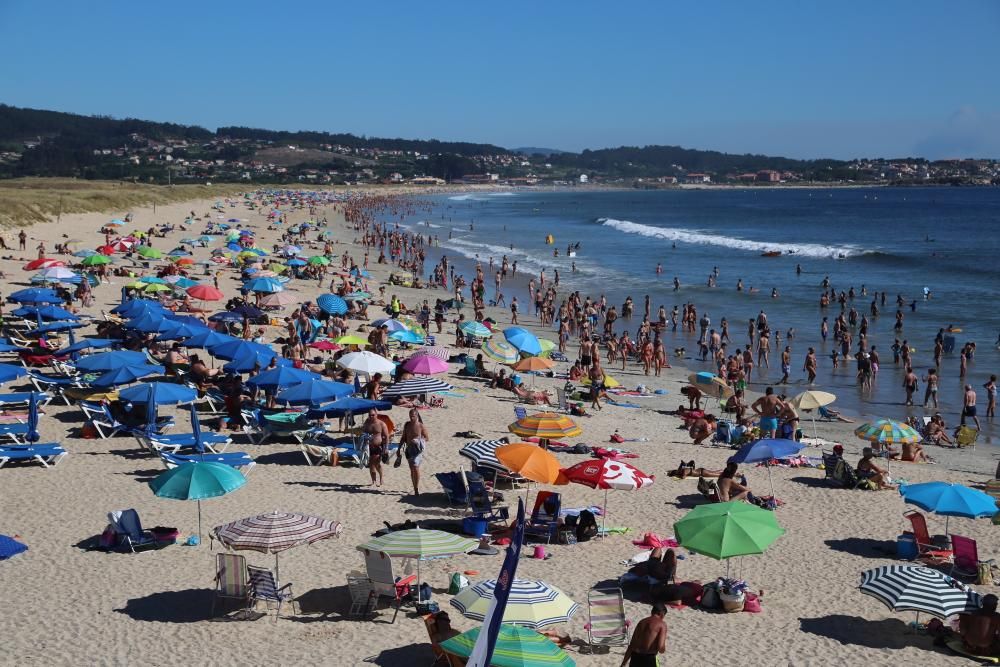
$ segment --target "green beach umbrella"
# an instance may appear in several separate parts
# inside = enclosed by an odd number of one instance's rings
[[[200,503],[202,499],[224,496],[246,484],[246,479],[240,471],[228,465],[214,462],[188,462],[162,473],[148,483],[157,497],[181,500],[196,500],[198,504],[198,534],[200,540],[201,532],[201,510]]]
[[[675,535],[680,545],[689,550],[720,560],[738,556],[763,553],[763,551],[786,531],[777,523],[774,513],[743,502],[731,501],[700,506],[689,512],[679,521],[674,524]]]
[[[325,266],[330,264],[330,261],[324,256],[313,256],[308,259],[309,264],[316,265],[323,265]]]
[[[575,667],[575,662],[567,653],[548,638],[531,629],[514,625],[501,624],[491,663],[492,667],[544,667],[556,665],[562,667]],[[481,628],[477,627],[441,643],[439,648],[454,655],[467,658],[471,655],[480,632]]]
[[[153,283],[141,283],[143,286],[143,291],[149,293],[153,293],[160,292],[169,291],[173,288],[165,284]]]
[[[538,356],[545,356],[549,354],[556,347],[556,343],[548,339],[540,338],[538,339],[541,350],[541,354]]]
[[[356,547],[359,551],[382,552],[393,558],[411,558],[417,560],[417,582],[419,590],[420,576],[420,561],[447,557],[470,552],[478,547],[478,541],[443,531],[417,528],[407,530],[395,531],[368,541]]]
[[[85,257],[81,263],[84,266],[97,266],[111,263],[111,259],[107,256],[102,254],[94,254],[87,257]]]
[[[162,257],[162,253],[160,250],[153,248],[149,246],[142,246],[138,249],[137,253],[141,256],[148,259],[158,259]]]
[[[467,335],[468,335],[480,338],[488,338],[492,336],[492,331],[480,322],[474,321],[464,321],[459,328]]]
[[[489,358],[503,364],[510,364],[515,363],[519,360],[520,356],[519,352],[515,348],[505,341],[499,339],[491,338],[484,343],[481,347],[482,352]]]

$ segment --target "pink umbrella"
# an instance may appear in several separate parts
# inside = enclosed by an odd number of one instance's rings
[[[325,351],[336,351],[341,349],[341,346],[328,340],[320,340],[308,344],[308,347]],[[286,294],[284,293],[276,293],[279,294]]]
[[[446,372],[449,370],[448,364],[443,360],[434,356],[423,354],[417,354],[408,359],[403,365],[404,370],[414,373],[427,375]]]

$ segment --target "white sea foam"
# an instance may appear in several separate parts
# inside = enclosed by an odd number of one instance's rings
[[[462,194],[460,195],[452,196],[447,199],[454,201],[462,201],[475,200],[475,197],[471,194]]]
[[[478,259],[485,263],[492,256],[497,266],[505,254],[510,261],[518,261],[518,273],[539,273],[544,267],[548,277],[553,278],[553,269],[559,269],[561,277],[567,279],[571,277],[571,265],[575,259],[578,275],[590,278],[595,277],[610,279],[608,272],[588,265],[585,258],[551,258],[527,252],[517,247],[512,251],[510,247],[472,241],[461,238],[454,238],[441,241],[441,246],[454,251],[469,259]]]
[[[627,234],[633,234],[675,242],[703,245],[713,245],[754,252],[764,252],[779,251],[783,254],[789,254],[812,258],[846,258],[874,252],[854,246],[846,245],[839,246],[804,243],[785,243],[760,241],[716,235],[700,231],[678,228],[658,227],[610,218],[601,218],[597,221],[606,226]]]
[[[518,194],[514,192],[495,192],[491,193],[488,193],[487,196],[496,197],[500,197],[515,196]]]

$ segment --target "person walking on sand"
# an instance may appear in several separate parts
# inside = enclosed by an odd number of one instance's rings
[[[588,373],[588,377],[591,383],[591,388],[592,408],[602,411],[602,406],[600,402],[600,396],[605,387],[604,386],[605,378],[599,357],[594,357]]]
[[[981,426],[977,414],[977,394],[970,384],[964,385],[963,408],[960,421],[960,425],[965,426],[967,418],[971,418],[974,422],[977,430],[981,430]]]
[[[409,420],[403,427],[401,443],[397,457],[397,463],[404,454],[410,469],[410,474],[415,496],[419,496],[420,469],[428,438],[428,432],[417,409],[413,408],[409,412]]]
[[[778,417],[783,408],[783,404],[779,398],[775,396],[773,387],[770,386],[765,389],[765,395],[758,398],[751,406],[755,413],[760,416],[760,427],[762,436],[768,438],[774,438],[778,427]]]
[[[373,486],[381,487],[383,482],[383,471],[382,466],[383,458],[388,458],[388,445],[390,436],[387,426],[378,416],[378,411],[374,408],[368,411],[368,416],[362,427],[363,436],[368,440],[369,470]]]
[[[666,612],[666,606],[661,602],[656,602],[652,607],[650,615],[637,624],[631,640],[621,663],[621,667],[656,667],[659,663],[657,655],[665,653],[668,634],[668,629],[664,619]]]
[[[518,319],[518,304],[517,297],[513,296],[510,303],[511,317],[511,324],[515,325],[519,324]]]

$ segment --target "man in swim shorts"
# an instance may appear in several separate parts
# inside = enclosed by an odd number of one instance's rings
[[[774,395],[774,388],[769,386],[765,391],[765,395],[757,399],[750,407],[760,416],[760,427],[762,437],[769,438],[774,438],[778,427],[778,417],[784,406],[780,399]]]
[[[964,426],[966,422],[966,418],[970,418],[974,421],[977,431],[981,429],[980,423],[977,416],[977,396],[975,391],[970,384],[966,384],[964,388],[965,391],[963,399],[963,410],[961,416],[960,424]]]
[[[668,629],[664,619],[666,608],[660,601],[653,605],[650,616],[640,621],[636,627],[629,645],[620,667],[657,667],[657,654],[665,653]]]

